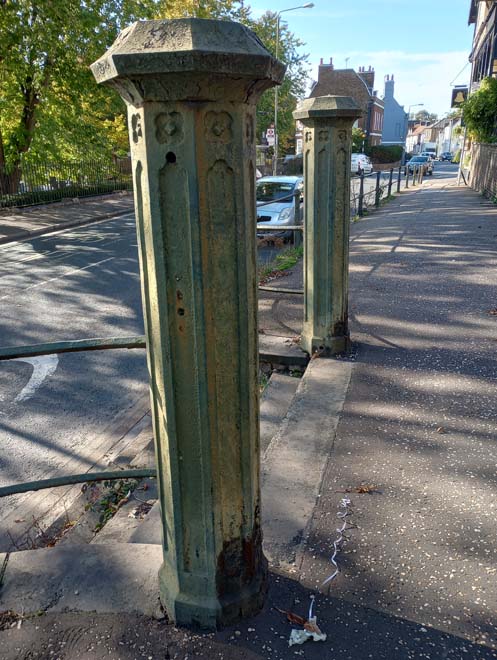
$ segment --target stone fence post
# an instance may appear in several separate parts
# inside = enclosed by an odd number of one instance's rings
[[[213,628],[257,612],[263,604],[266,587],[267,564],[262,552],[260,517],[258,398],[258,362],[255,191],[255,105],[261,93],[283,79],[284,66],[273,58],[251,31],[234,22],[194,19],[139,21],[123,32],[104,56],[91,66],[97,81],[114,87],[127,102],[153,421],[162,519],[164,560],[159,579],[161,600],[170,618],[178,623]]]
[[[304,164],[304,207],[305,227],[304,250],[304,322],[301,345],[310,355],[316,351],[326,354],[335,354],[345,351],[349,345],[348,314],[348,269],[350,206],[351,136],[353,122],[363,114],[351,97],[324,96],[304,100],[292,115],[304,124],[303,154]]]

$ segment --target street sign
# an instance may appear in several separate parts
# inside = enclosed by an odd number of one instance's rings
[[[270,146],[274,146],[275,142],[275,129],[271,127],[266,130],[266,136],[267,144]]]
[[[455,87],[452,91],[452,96],[451,107],[454,108],[460,107],[466,100],[468,95],[468,87],[464,86],[459,87]]]

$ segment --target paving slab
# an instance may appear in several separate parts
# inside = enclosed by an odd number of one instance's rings
[[[269,446],[262,464],[262,512],[265,552],[274,564],[288,565],[294,563],[304,540],[321,487],[322,476],[334,443],[335,432],[350,380],[353,362],[337,359],[318,358],[311,360],[300,382],[291,407],[278,432]]]
[[[261,398],[260,407],[260,436],[261,456],[263,456],[268,448],[271,441],[278,431],[281,424],[288,411],[299,384],[299,378],[294,377],[276,372],[273,372]]]
[[[61,612],[65,611],[132,612],[152,616],[158,604],[158,571],[162,562],[162,547],[157,545],[127,544],[100,545],[91,544],[79,546],[62,546],[12,553],[9,557],[0,596],[0,609],[28,613],[43,611]],[[0,566],[5,556],[0,555]]]

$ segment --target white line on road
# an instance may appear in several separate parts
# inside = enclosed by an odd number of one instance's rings
[[[56,370],[58,365],[59,360],[57,354],[50,354],[43,356],[39,356],[31,358],[19,358],[13,361],[25,362],[32,365],[33,371],[30,379],[26,385],[15,399],[15,402],[21,402],[31,398],[42,384],[46,378],[50,377]]]

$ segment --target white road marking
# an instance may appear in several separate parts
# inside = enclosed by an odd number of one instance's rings
[[[21,293],[22,292],[42,286],[54,281],[59,280],[63,278],[71,275],[75,273],[89,269],[114,259],[116,257],[110,257],[94,263],[93,263],[83,267],[72,269],[66,272],[59,276],[54,277],[43,281],[36,284],[25,287],[21,289]],[[0,300],[11,297],[14,295],[19,295],[19,291],[16,291],[0,297]]]
[[[58,365],[59,360],[57,354],[48,354],[50,355],[40,356],[29,358],[19,358],[13,361],[21,361],[32,365],[33,371],[30,379],[26,385],[15,399],[15,402],[21,402],[31,398],[42,384],[46,378],[50,377],[56,370]]]

